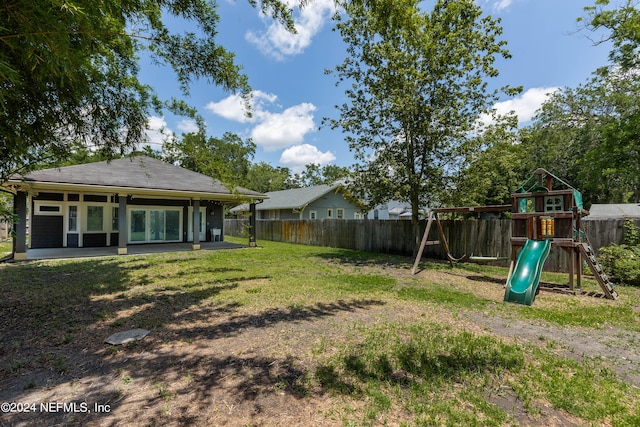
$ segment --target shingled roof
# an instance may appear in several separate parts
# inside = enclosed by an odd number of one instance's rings
[[[45,189],[53,189],[60,186],[69,189],[75,187],[87,192],[93,189],[103,191],[108,190],[117,193],[151,193],[159,195],[166,193],[188,197],[210,197],[226,199],[240,198],[244,200],[248,198],[257,199],[264,199],[265,195],[254,191],[239,187],[232,191],[219,181],[205,175],[146,156],[135,156],[116,160],[91,163],[36,171],[23,176],[13,176],[6,184]]]
[[[640,203],[636,203],[634,204],[592,204],[589,210],[590,214],[584,219],[589,220],[614,219],[628,218],[635,219],[640,219]]]
[[[344,186],[340,180],[330,185],[325,184],[321,185],[270,192],[266,192],[267,199],[256,206],[257,211],[262,211],[286,209],[303,209],[308,205],[320,198],[333,191],[338,191]],[[250,209],[248,203],[234,207],[231,211],[232,213],[246,212]]]

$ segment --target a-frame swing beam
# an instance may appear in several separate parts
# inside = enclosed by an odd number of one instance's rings
[[[503,212],[511,210],[512,205],[495,205],[491,206],[478,206],[462,207],[440,208],[434,209],[430,212],[427,224],[412,270],[412,275],[415,275],[424,250],[427,245],[435,245],[442,244],[444,250],[451,266],[453,266],[453,260],[451,256],[448,244],[441,223],[437,214],[440,213],[456,213],[465,212],[469,213],[474,212]],[[441,241],[429,241],[428,237],[434,218],[435,219]]]
[[[412,275],[416,274],[419,263],[421,260],[424,250],[427,245],[437,245],[442,244],[447,254],[450,264],[453,268],[453,262],[449,255],[449,249],[448,245],[442,226],[436,212],[430,212],[426,228],[412,269]],[[434,218],[435,218],[436,223],[441,240],[437,241],[429,241],[428,238],[429,234]]]

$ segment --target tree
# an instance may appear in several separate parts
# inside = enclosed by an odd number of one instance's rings
[[[525,180],[536,167],[526,160],[522,144],[519,143],[519,134],[517,130],[517,117],[509,116],[503,118],[472,138],[472,143],[477,147],[465,154],[464,168],[455,180],[454,188],[445,198],[448,205],[459,206],[475,206],[507,204],[511,204],[511,194],[516,190],[517,186]]]
[[[256,146],[250,138],[244,141],[234,133],[226,132],[221,138],[207,137],[200,133],[183,134],[182,138],[167,143],[167,161],[176,162],[183,167],[212,177],[219,180],[232,188],[243,185],[251,166],[251,160],[255,154]]]
[[[612,41],[613,47],[608,57],[615,66],[620,66],[624,70],[629,70],[640,66],[640,11],[637,7],[638,5],[638,0],[627,0],[614,9],[605,8],[610,4],[610,0],[596,0],[594,5],[584,9],[587,14],[586,27],[593,31],[603,29],[608,30],[608,34],[601,40],[597,43],[608,41]],[[578,18],[578,21],[583,21],[583,18]]]
[[[640,81],[635,72],[623,72],[619,68],[617,72],[597,73],[586,83],[574,89],[566,88],[553,94],[544,104],[534,119],[533,124],[520,133],[526,160],[542,166],[571,183],[583,192],[585,203],[625,203],[640,200],[640,101],[637,95],[640,91]]]
[[[328,165],[322,166],[319,164],[307,164],[304,171],[299,174],[295,174],[292,181],[296,187],[306,187],[327,184],[332,184],[341,179],[350,178],[351,173],[348,167],[343,167],[335,165]]]
[[[292,188],[289,168],[283,167],[274,167],[264,162],[259,162],[259,163],[251,165],[244,181],[243,186],[252,190],[263,193],[284,190]]]
[[[356,194],[375,205],[391,199],[411,202],[413,223],[417,230],[420,209],[441,202],[450,175],[454,173],[465,149],[466,140],[476,125],[480,113],[487,112],[497,99],[498,91],[489,89],[485,79],[498,76],[498,71],[494,66],[495,57],[509,58],[506,42],[497,40],[502,31],[498,21],[489,16],[483,17],[481,8],[472,0],[437,0],[430,13],[424,12],[418,0],[356,0],[345,3],[346,20],[339,17],[336,27],[347,44],[348,57],[333,72],[341,83],[348,83],[346,94],[349,101],[337,107],[341,118],[328,120],[332,127],[343,129],[359,163],[354,173]],[[506,92],[513,95],[518,91],[504,87]]]
[[[144,131],[150,111],[166,108],[178,114],[195,115],[195,110],[177,99],[160,100],[153,90],[138,80],[138,58],[144,50],[158,63],[172,68],[184,94],[188,94],[190,81],[203,78],[225,90],[249,94],[249,85],[239,66],[234,63],[234,54],[216,42],[218,17],[215,0],[5,0],[0,8],[0,139],[0,182],[4,182],[12,172],[32,169],[43,159],[62,159],[77,145],[100,147],[109,156],[126,153],[144,140]],[[294,31],[289,9],[279,0],[262,0],[261,9]],[[197,31],[180,34],[172,31],[164,22],[174,18],[192,21]],[[257,2],[249,0],[256,7]]]

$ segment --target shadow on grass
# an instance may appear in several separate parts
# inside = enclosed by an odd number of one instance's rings
[[[375,300],[337,301],[268,309],[255,314],[236,314],[241,304],[233,301],[217,302],[214,297],[235,290],[244,283],[270,279],[268,276],[247,274],[240,268],[211,267],[203,274],[180,286],[177,282],[191,266],[156,272],[152,261],[141,259],[130,260],[90,259],[64,263],[27,263],[0,268],[0,324],[0,401],[29,402],[57,401],[76,405],[72,411],[63,408],[48,412],[9,414],[2,420],[12,425],[81,425],[108,420],[109,425],[131,423],[136,413],[144,412],[144,424],[164,424],[170,418],[182,424],[197,424],[199,417],[189,410],[193,402],[211,402],[211,390],[222,386],[238,405],[253,405],[256,413],[261,410],[257,395],[276,396],[283,394],[298,399],[309,395],[307,370],[290,357],[241,356],[236,352],[225,352],[223,340],[238,337],[251,330],[277,327],[283,324],[308,322],[385,303]],[[152,331],[150,338],[118,348],[102,343],[110,333],[142,326]],[[123,391],[122,372],[131,372],[128,380],[137,387],[129,393]],[[207,343],[192,353],[182,347],[201,340]],[[110,413],[93,412],[93,403],[108,404]],[[173,419],[163,412],[168,405],[172,406]],[[84,412],[81,402],[89,405],[90,412]],[[178,399],[179,395],[188,395],[189,399]]]
[[[314,255],[329,262],[344,265],[349,265],[357,267],[371,265],[385,267],[389,267],[405,269],[411,269],[413,263],[413,259],[406,256],[395,254],[390,254],[367,252],[345,249],[335,249],[330,252],[316,254]]]

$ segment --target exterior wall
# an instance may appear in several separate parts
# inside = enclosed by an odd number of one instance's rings
[[[296,220],[301,219],[305,220],[312,219],[364,219],[365,213],[357,206],[346,198],[339,192],[331,191],[320,198],[312,202],[301,211],[289,209],[260,209],[261,205],[257,205],[257,219],[262,220]],[[245,211],[236,213],[239,219],[245,219],[249,218],[249,213]],[[339,209],[342,210],[342,218],[339,218]],[[331,210],[331,217],[328,215]]]
[[[31,197],[30,209],[31,218],[30,248],[72,247],[91,247],[118,246],[120,229],[119,231],[119,196],[111,194],[85,194],[68,192],[46,193],[42,192]],[[190,200],[155,199],[127,196],[126,224],[127,244],[148,243],[152,241],[148,239],[139,242],[131,241],[131,210],[142,210],[149,213],[154,208],[162,211],[166,208],[176,208],[180,213],[179,233],[176,240],[169,240],[165,237],[161,240],[152,240],[156,243],[175,241],[185,242],[193,240],[192,208]],[[224,228],[223,205],[216,201],[201,201],[201,206],[204,210],[202,230],[199,241],[211,241],[213,228]],[[102,224],[94,223],[92,231],[88,223],[89,211],[92,207],[102,211]],[[145,235],[149,235],[150,232],[145,223]]]
[[[311,219],[311,212],[316,212],[316,219],[355,219],[357,213],[361,212],[359,208],[353,203],[346,199],[341,193],[332,191],[326,194],[322,197],[309,204],[304,210],[301,219]],[[342,218],[339,217],[339,209],[343,210]]]

